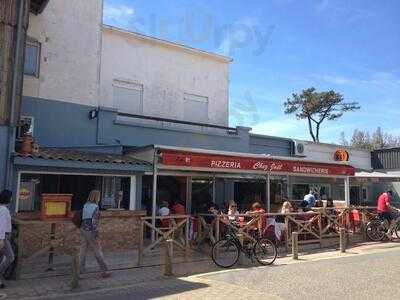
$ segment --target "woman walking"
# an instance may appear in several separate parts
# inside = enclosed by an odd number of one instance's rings
[[[80,263],[80,272],[83,273],[85,272],[86,259],[88,248],[92,249],[102,272],[102,277],[105,278],[110,276],[110,273],[107,272],[107,267],[102,250],[100,245],[98,229],[100,215],[99,208],[98,204],[100,200],[100,191],[96,190],[90,191],[90,193],[87,201],[83,208],[82,213],[81,238]]]
[[[8,267],[11,265],[15,258],[14,253],[9,240],[9,235],[12,229],[10,213],[7,206],[10,202],[12,196],[12,192],[7,190],[3,190],[0,195],[0,289],[4,289],[6,287],[3,281],[3,276]]]

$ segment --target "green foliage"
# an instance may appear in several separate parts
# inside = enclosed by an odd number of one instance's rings
[[[400,136],[395,136],[388,133],[383,132],[383,131],[379,126],[371,135],[368,131],[364,130],[360,130],[356,129],[353,133],[350,143],[346,144],[347,140],[345,139],[344,132],[339,142],[343,145],[348,145],[356,148],[368,150],[372,151],[373,150],[383,149],[396,147],[400,147]]]
[[[303,90],[301,94],[292,94],[292,97],[287,99],[288,100],[284,103],[285,113],[288,114],[295,114],[298,119],[306,119],[308,122],[309,132],[314,142],[319,142],[320,130],[321,124],[326,120],[331,121],[339,119],[345,112],[354,111],[360,109],[358,102],[345,102],[342,95],[332,90],[329,91],[317,92],[315,88],[307,88],[309,89]]]

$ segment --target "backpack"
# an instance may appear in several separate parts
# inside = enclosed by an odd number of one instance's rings
[[[82,210],[77,210],[79,211],[75,211],[71,220],[74,225],[78,228],[80,228],[82,224]]]

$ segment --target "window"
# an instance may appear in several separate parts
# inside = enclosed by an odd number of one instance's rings
[[[184,94],[184,119],[188,121],[196,122],[201,123],[208,123],[209,120],[208,115],[208,99],[209,98],[190,94]]]
[[[143,85],[131,82],[122,81],[118,80],[114,80],[113,89],[113,95],[114,107],[118,109],[119,111],[127,113],[136,114],[143,114]]]
[[[25,135],[29,135],[33,136],[34,132],[34,118],[32,117],[25,116],[21,116],[20,121],[21,125],[18,127],[17,132],[17,138],[20,138]]]
[[[325,200],[331,197],[331,185],[329,184],[293,184],[292,191],[293,199],[298,200],[303,200],[305,195],[307,195],[309,192],[311,190],[318,194],[318,199],[320,199]]]
[[[114,208],[118,208],[120,207],[120,203],[122,200],[123,194],[121,184],[121,178],[117,177],[103,177],[102,187],[102,191],[101,206],[104,209]]]
[[[25,55],[24,70],[24,74],[32,76],[39,77],[39,73],[40,51],[40,47],[41,47],[39,42],[32,40],[28,38],[27,43],[26,41]]]

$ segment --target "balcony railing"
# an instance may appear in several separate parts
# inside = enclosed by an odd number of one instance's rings
[[[118,112],[118,117],[133,119],[142,125],[157,125],[162,127],[175,128],[182,128],[195,127],[199,128],[203,130],[211,129],[222,130],[229,134],[237,134],[237,129],[233,127],[229,127],[211,124],[201,123],[181,120],[171,119],[158,117],[148,116],[139,115],[121,112]],[[138,120],[142,120],[141,122]]]

